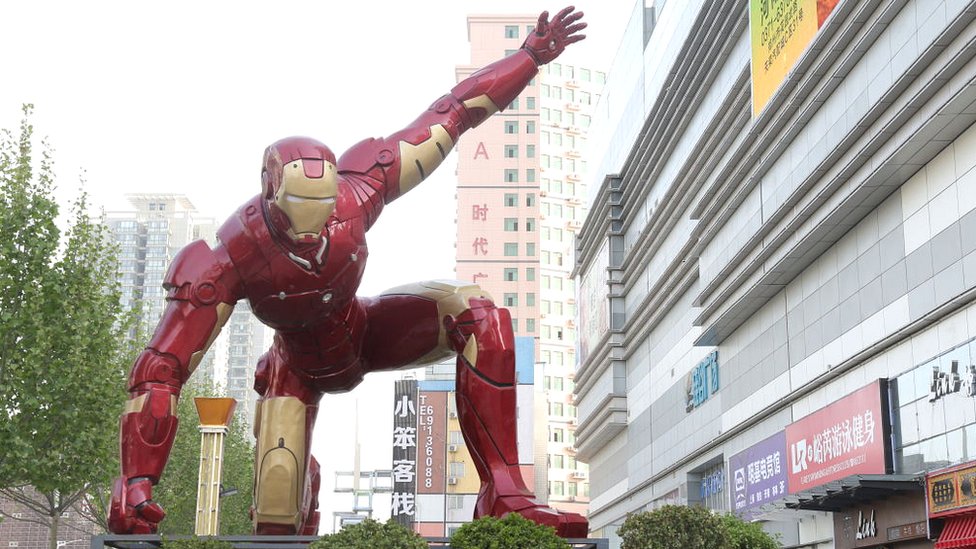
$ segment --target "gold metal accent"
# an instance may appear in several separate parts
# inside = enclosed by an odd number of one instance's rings
[[[464,101],[463,104],[467,109],[480,108],[486,111],[486,117],[492,115],[500,110],[498,106],[494,104],[494,103],[487,94],[483,94],[483,95]]]
[[[306,177],[302,159],[287,163],[283,166],[282,181],[275,197],[276,204],[287,216],[291,224],[288,233],[295,241],[307,237],[318,237],[335,208],[335,203],[338,192],[336,167],[331,163],[323,160],[323,177],[313,179]]]
[[[188,374],[192,374],[195,370],[214,341],[222,328],[226,323],[234,309],[234,305],[221,302],[216,305],[217,321],[208,339],[203,348],[191,354],[190,360],[188,366]]]
[[[218,398],[198,397],[194,399],[200,420],[201,443],[197,501],[195,519],[195,535],[200,536],[214,536],[219,534],[220,490],[222,475],[224,442],[237,400],[230,398]]]
[[[472,334],[467,341],[462,353],[462,354],[469,364],[473,367],[477,365],[478,347],[475,336]]]
[[[144,393],[132,398],[127,401],[124,408],[123,415],[131,413],[137,413],[142,411],[145,402],[147,398],[148,393]]]
[[[404,194],[413,188],[433,172],[442,162],[451,149],[454,143],[446,129],[441,124],[430,126],[430,138],[416,145],[403,141],[399,143],[401,163],[399,176],[400,194]]]
[[[305,481],[305,465],[306,405],[294,397],[275,397],[263,400],[255,425],[257,442],[255,469],[256,473],[254,502],[255,508],[254,517],[255,523],[265,523],[293,525],[297,529],[302,519],[301,512],[302,492]]]
[[[402,294],[422,296],[435,301],[437,306],[440,331],[438,339],[438,346],[429,353],[417,361],[417,365],[434,363],[456,355],[456,351],[448,343],[447,332],[441,320],[448,316],[457,317],[470,308],[469,300],[473,297],[492,299],[488,293],[477,285],[458,281],[446,281],[442,280],[408,284],[385,291],[380,295],[393,295]],[[476,360],[476,345],[474,355]],[[473,367],[476,361],[471,361]]]

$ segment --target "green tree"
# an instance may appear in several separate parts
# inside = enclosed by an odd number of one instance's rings
[[[704,507],[667,505],[650,512],[637,513],[628,517],[618,532],[623,541],[621,549],[731,549],[729,536],[722,518]]]
[[[483,517],[462,526],[451,536],[451,548],[458,549],[568,549],[570,544],[557,535],[554,528],[538,524],[515,513],[511,513],[500,519],[493,517]]]
[[[416,533],[391,520],[383,524],[368,518],[361,523],[344,527],[337,533],[325,536],[309,545],[309,549],[427,549],[428,545],[425,540]]]
[[[117,465],[117,422],[122,407],[125,370],[132,358],[125,337],[131,320],[120,303],[115,250],[105,226],[89,217],[87,198],[83,192],[72,206],[67,231],[63,234],[55,222],[60,210],[54,197],[55,181],[51,148],[43,141],[40,161],[33,159],[33,128],[29,122],[32,106],[26,105],[18,137],[7,131],[0,133],[0,269],[0,449],[0,495],[33,510],[39,518],[31,519],[49,528],[49,547],[55,549],[61,514],[81,502],[93,487],[107,485]]]
[[[731,549],[778,549],[780,545],[775,537],[764,531],[759,523],[749,523],[732,514],[727,514],[722,517],[722,521],[729,535],[730,545]]]
[[[159,533],[172,536],[192,534],[194,530],[200,451],[200,435],[197,427],[199,420],[194,403],[194,397],[218,396],[212,386],[204,380],[192,380],[182,388],[177,410],[180,426],[169,460],[158,485],[154,489],[154,499],[166,510],[166,516],[159,526]],[[254,449],[243,417],[238,413],[232,422],[224,443],[224,459],[221,483],[227,488],[236,487],[239,493],[221,499],[220,530],[222,535],[249,535],[252,531],[249,511],[252,500]]]

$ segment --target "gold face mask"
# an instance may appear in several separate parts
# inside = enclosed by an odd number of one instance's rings
[[[321,177],[311,178],[307,176],[303,160],[299,159],[285,164],[283,168],[281,184],[275,196],[275,204],[288,218],[291,226],[288,232],[289,236],[296,241],[318,238],[327,221],[334,211],[337,193],[337,175],[335,166],[327,161],[320,161],[324,164]]]

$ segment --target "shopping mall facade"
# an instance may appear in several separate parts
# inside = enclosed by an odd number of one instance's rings
[[[762,522],[787,547],[976,547],[976,310],[976,127],[976,6],[971,2],[943,0],[769,0],[657,1],[648,9],[638,2],[615,60],[591,130],[590,212],[576,245],[580,337],[576,380],[578,458],[590,464],[592,534],[619,542],[616,532],[628,514],[670,503],[702,505]]]

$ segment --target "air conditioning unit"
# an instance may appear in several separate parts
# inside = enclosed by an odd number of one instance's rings
[[[458,417],[457,411],[450,411],[449,414],[449,418],[452,419],[457,419]]]
[[[450,444],[449,446],[448,444],[448,451],[451,452],[457,452],[458,449],[458,445],[454,444]]]
[[[587,473],[583,471],[574,471],[570,476],[574,479],[586,479],[587,477]]]
[[[455,485],[458,483],[458,479],[455,477],[449,477],[447,480],[447,484],[450,485]]]

